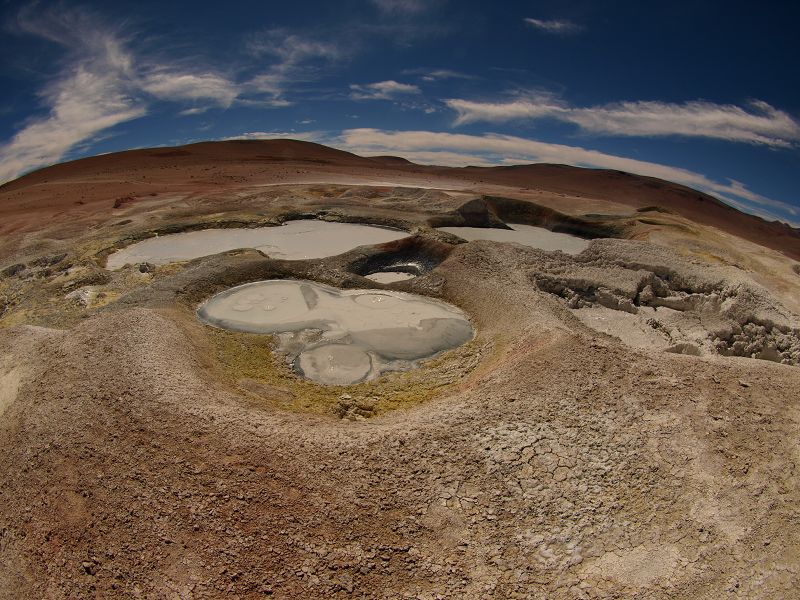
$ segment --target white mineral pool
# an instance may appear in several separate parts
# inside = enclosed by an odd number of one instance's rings
[[[560,250],[569,254],[578,254],[588,247],[589,241],[572,235],[550,231],[544,228],[521,224],[508,224],[511,230],[491,228],[463,227],[442,227],[438,229],[458,236],[469,241],[478,240],[486,240],[502,242],[514,242],[524,245],[548,251]]]
[[[343,290],[307,281],[293,280],[270,280],[242,285],[224,291],[212,297],[198,308],[198,317],[209,325],[230,330],[253,333],[278,334],[279,348],[289,355],[296,370],[306,378],[325,384],[350,384],[375,378],[383,372],[413,368],[422,360],[465,343],[473,337],[474,331],[466,315],[459,309],[443,302],[411,294],[391,291],[361,290]]]
[[[296,260],[328,257],[340,254],[359,246],[385,243],[409,236],[406,232],[377,226],[312,220],[296,220],[276,227],[211,229],[171,234],[150,238],[121,249],[107,257],[107,269],[117,270],[127,264],[147,263],[164,264],[188,260],[240,248],[253,248],[261,251],[273,258]]]

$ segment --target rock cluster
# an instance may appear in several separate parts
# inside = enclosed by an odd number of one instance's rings
[[[754,322],[748,322],[741,326],[736,325],[729,335],[725,337],[715,336],[713,342],[716,349],[719,353],[728,356],[735,356],[764,359],[791,365],[800,365],[800,330],[787,327],[774,325],[770,323],[761,324]]]
[[[653,256],[651,245],[617,240],[605,240],[594,243],[590,249],[577,257],[562,255],[534,262],[529,276],[539,289],[564,299],[569,308],[578,309],[598,306],[635,315],[648,311],[642,318],[653,330],[663,333],[668,346],[663,350],[676,353],[702,354],[701,348],[724,355],[763,359],[791,365],[800,364],[800,330],[787,312],[764,289],[734,273],[697,264],[662,249],[659,256]],[[672,327],[651,316],[654,310],[665,309]]]
[[[376,407],[378,403],[378,398],[354,397],[349,394],[344,394],[339,397],[336,409],[336,413],[339,418],[354,421],[364,420],[375,415]]]

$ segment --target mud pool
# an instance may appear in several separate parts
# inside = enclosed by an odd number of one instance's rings
[[[254,248],[273,258],[292,260],[312,259],[338,255],[359,246],[385,243],[409,236],[406,232],[377,226],[312,220],[296,220],[276,227],[210,229],[172,234],[150,238],[121,249],[108,257],[107,268],[112,270],[121,269],[124,265],[141,263],[164,264],[188,260],[240,248]]]
[[[408,280],[416,277],[417,275],[412,273],[397,271],[385,271],[383,272],[377,272],[365,276],[366,278],[376,282],[385,284]]]
[[[548,251],[560,250],[569,254],[578,254],[588,247],[589,241],[569,234],[553,232],[544,228],[529,225],[508,223],[510,230],[491,228],[467,227],[442,227],[438,229],[458,236],[469,241],[480,240],[486,240],[502,242],[513,242]]]
[[[324,384],[345,385],[373,379],[383,372],[417,367],[420,361],[465,343],[473,337],[474,331],[466,315],[456,307],[430,298],[400,292],[368,290],[343,290],[307,281],[291,280],[270,280],[238,286],[215,295],[199,307],[197,313],[201,321],[213,326],[235,331],[278,335],[279,349],[287,354],[297,372],[309,379]]]

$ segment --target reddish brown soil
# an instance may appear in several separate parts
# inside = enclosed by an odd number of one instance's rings
[[[335,182],[337,178],[386,180],[412,185],[433,184],[497,192],[507,187],[510,195],[528,190],[587,199],[602,213],[604,203],[624,204],[636,208],[660,206],[702,225],[708,225],[763,246],[779,251],[794,259],[800,259],[800,230],[743,213],[706,194],[667,181],[615,171],[546,164],[485,168],[472,167],[462,168],[420,166],[396,157],[367,158],[312,143],[289,140],[206,142],[182,147],[136,150],[82,159],[39,170],[0,187],[0,235],[4,236],[36,230],[43,221],[62,220],[69,221],[78,214],[82,220],[93,217],[104,218],[112,207],[178,194],[182,196],[251,188],[262,185],[325,180]]]

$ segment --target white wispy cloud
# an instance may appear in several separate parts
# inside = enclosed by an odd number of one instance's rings
[[[563,110],[554,97],[547,95],[540,95],[536,94],[520,99],[497,102],[488,102],[459,99],[447,99],[443,102],[458,114],[454,125],[460,125],[478,122],[504,122],[523,119],[534,119],[546,117],[553,117],[558,111]]]
[[[61,74],[42,89],[39,95],[47,114],[33,118],[10,140],[0,146],[0,182],[9,180],[30,169],[51,164],[61,159],[71,148],[113,126],[142,116],[147,112],[144,103],[131,95],[132,57],[126,50],[118,35],[108,32],[87,15],[80,13],[46,13],[42,19],[34,20],[23,10],[17,22],[20,31],[43,37],[68,49],[69,59]]]
[[[161,56],[158,52],[137,46],[137,36],[110,25],[86,10],[60,7],[43,10],[34,3],[20,12],[12,27],[18,33],[36,36],[61,46],[65,52],[59,70],[40,90],[41,114],[28,120],[13,137],[0,145],[0,184],[33,169],[59,162],[73,149],[108,134],[107,130],[145,115],[153,102],[162,101],[186,106],[178,113],[185,116],[200,114],[213,107],[228,108],[235,104],[264,108],[288,106],[292,103],[285,96],[287,89],[299,82],[313,80],[320,69],[343,56],[343,49],[337,44],[308,38],[285,30],[272,30],[250,37],[247,48],[251,61],[264,61],[268,64],[246,78],[238,75],[236,67],[229,74],[187,58]]]
[[[249,53],[258,58],[266,56],[271,56],[279,59],[269,68],[273,71],[280,73],[288,73],[300,68],[313,59],[321,59],[327,61],[334,61],[346,56],[348,51],[341,45],[332,41],[317,39],[281,28],[269,30],[250,36],[246,45]]]
[[[290,103],[283,97],[289,87],[295,84],[314,80],[318,76],[321,69],[347,57],[349,52],[342,44],[313,38],[283,29],[272,29],[250,36],[246,44],[249,54],[257,59],[267,57],[273,60],[272,65],[243,84],[245,91],[265,94],[271,98],[273,106],[285,106]]]
[[[398,97],[421,93],[420,89],[417,85],[402,83],[392,80],[388,80],[364,85],[354,84],[350,86],[351,91],[350,98],[356,100],[390,100]]]
[[[800,141],[800,123],[788,114],[762,101],[753,101],[746,107],[702,101],[691,101],[680,104],[651,101],[635,101],[614,103],[588,107],[569,106],[551,95],[538,95],[501,102],[484,102],[459,99],[446,99],[445,104],[457,113],[456,125],[477,122],[504,122],[516,120],[534,120],[548,118],[574,124],[586,133],[602,135],[652,137],[661,136],[701,137],[760,144],[776,147],[790,147]]]
[[[546,20],[531,18],[525,18],[524,22],[528,25],[540,31],[552,34],[563,35],[575,34],[580,32],[584,29],[579,25],[573,22],[566,20]]]
[[[179,114],[183,116],[191,116],[205,113],[211,108],[207,106],[203,106],[201,107],[194,107],[185,109],[180,111]]]
[[[241,93],[241,86],[227,78],[219,74],[209,72],[189,73],[177,71],[164,67],[159,67],[152,72],[143,75],[140,84],[143,91],[160,99],[172,101],[190,100],[188,101],[207,100],[223,108],[229,107]]]
[[[436,81],[454,79],[473,79],[476,77],[464,73],[448,69],[436,69],[422,73],[422,79],[429,82]]]
[[[658,178],[682,184],[711,194],[746,211],[771,219],[780,219],[796,225],[800,219],[800,212],[796,207],[766,197],[756,193],[737,181],[720,182],[691,170],[609,154],[576,146],[548,143],[512,136],[495,134],[473,135],[423,131],[391,131],[361,128],[345,130],[338,137],[317,139],[359,154],[396,154],[428,164],[447,164],[455,166],[516,164],[540,162],[619,170]]]
[[[29,170],[57,162],[73,147],[109,128],[142,116],[146,113],[145,108],[129,98],[108,78],[85,68],[78,68],[73,75],[48,88],[44,94],[52,108],[47,116],[32,120],[8,142],[0,147],[0,182],[8,181]]]

